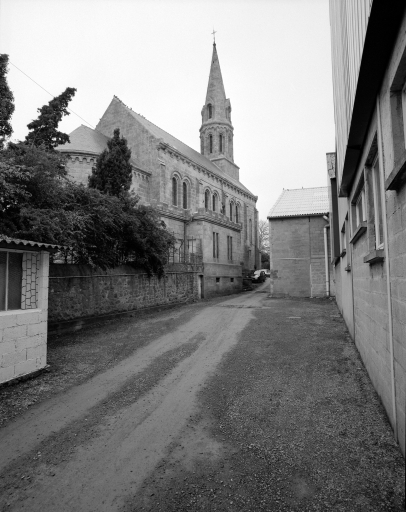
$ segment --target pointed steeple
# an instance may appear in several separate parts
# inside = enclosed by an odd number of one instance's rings
[[[239,171],[233,160],[233,127],[231,121],[231,106],[230,101],[226,97],[216,45],[214,41],[210,72],[205,103],[202,109],[202,124],[200,129],[201,147],[201,153],[212,161],[232,177],[239,179]]]
[[[225,114],[224,107],[225,109],[226,96],[219,61],[216,47],[216,43],[213,43],[213,49],[210,72],[205,105],[212,105],[214,118],[219,119],[225,118]]]

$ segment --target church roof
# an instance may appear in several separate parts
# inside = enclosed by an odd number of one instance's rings
[[[83,125],[81,125],[69,134],[70,142],[56,147],[55,149],[63,153],[70,152],[92,154],[100,154],[103,150],[107,148],[107,141],[110,139],[100,132]]]
[[[291,217],[311,215],[321,215],[329,213],[329,206],[328,187],[316,187],[314,188],[290,189],[284,190],[268,214],[268,219],[286,217]]]
[[[157,126],[141,115],[136,113],[130,108],[125,105],[119,98],[114,97],[113,101],[117,101],[123,105],[139,123],[158,139],[162,139],[163,142],[171,146],[190,160],[212,172],[214,174],[230,182],[235,186],[241,189],[252,196],[254,196],[241,182],[231,177],[216,165],[203,155],[185,144],[178,139]]]

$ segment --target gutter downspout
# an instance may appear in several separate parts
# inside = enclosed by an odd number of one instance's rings
[[[330,283],[329,268],[328,247],[327,229],[331,228],[330,227],[330,224],[326,224],[323,229],[324,229],[324,241],[325,263],[325,267],[326,289],[326,296],[330,298]],[[324,216],[323,217],[324,220],[328,221],[328,217]]]
[[[390,275],[389,252],[386,201],[384,171],[382,133],[381,125],[380,104],[379,94],[376,101],[377,114],[377,131],[380,179],[381,196],[384,240],[385,262],[387,281],[388,320],[390,353],[391,361],[391,384],[392,398],[393,420],[394,436],[396,441],[398,441],[397,424],[396,398],[395,377],[394,353],[393,344],[393,319],[391,297],[391,284]]]

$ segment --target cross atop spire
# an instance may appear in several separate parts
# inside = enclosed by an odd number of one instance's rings
[[[217,31],[214,30],[214,26],[213,28],[213,33],[212,31],[213,38],[213,42],[214,46],[216,44],[215,39],[215,35]]]

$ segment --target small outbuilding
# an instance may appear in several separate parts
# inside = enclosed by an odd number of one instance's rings
[[[47,328],[48,306],[49,253],[58,250],[60,246],[6,237],[0,234],[0,384],[28,375],[44,368],[47,363]]]
[[[269,227],[271,286],[271,294],[276,296],[320,297],[325,296],[330,296],[332,292],[330,273],[329,222],[329,200],[327,187],[284,190],[278,199],[268,215]]]

